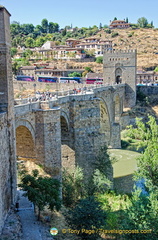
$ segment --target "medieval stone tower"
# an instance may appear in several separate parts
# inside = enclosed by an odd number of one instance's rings
[[[104,53],[103,66],[103,71],[104,83],[110,85],[123,83],[127,85],[125,87],[125,92],[124,107],[131,107],[135,105],[136,101],[136,50],[123,50],[125,51],[119,50],[113,50],[111,51],[105,51]]]
[[[14,103],[13,94],[12,71],[11,65],[10,46],[11,46],[10,39],[10,26],[9,22],[10,15],[4,7],[0,5],[0,232],[1,232],[5,219],[10,208],[12,204],[14,204],[16,192],[16,169],[15,146],[15,138],[14,117]]]

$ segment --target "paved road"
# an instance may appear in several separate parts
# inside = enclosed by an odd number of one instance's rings
[[[21,240],[45,240],[43,239],[42,239],[39,227],[39,225],[36,219],[34,212],[33,205],[26,197],[22,196],[23,192],[24,191],[19,191],[19,208],[18,215],[20,216],[22,225],[23,237]]]

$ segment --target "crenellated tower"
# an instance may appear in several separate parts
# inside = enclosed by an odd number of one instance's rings
[[[136,59],[137,51],[135,50],[111,50],[107,51],[104,51],[103,64],[103,73],[104,83],[110,85],[124,83],[125,85],[125,92],[124,107],[132,107],[135,105],[136,101]]]

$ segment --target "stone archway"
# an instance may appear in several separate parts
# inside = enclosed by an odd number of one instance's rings
[[[72,139],[70,138],[70,134],[69,123],[67,115],[63,112],[61,112],[60,122],[61,124],[61,145],[62,163],[62,167],[68,170],[74,169],[75,167],[75,152],[72,147]]]
[[[36,158],[35,141],[35,134],[34,130],[32,126],[28,121],[21,119],[17,121],[15,125],[16,129],[16,150],[17,156],[28,159],[34,159]]]
[[[28,159],[32,159],[36,158],[35,143],[32,135],[30,131],[26,126],[21,125],[16,128],[16,148],[17,156]]]
[[[119,84],[122,83],[122,72],[121,68],[117,68],[115,71],[115,83]]]

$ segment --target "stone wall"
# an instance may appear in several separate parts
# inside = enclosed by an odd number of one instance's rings
[[[10,157],[9,138],[9,134],[8,127],[7,122],[8,124],[7,117],[7,113],[0,113],[0,179],[1,177],[0,184],[0,232],[1,232],[4,221],[7,215],[9,209],[12,202],[12,181],[11,179],[12,165]]]
[[[10,51],[11,42],[10,44],[10,34],[9,19],[10,15],[6,9],[2,6],[0,6],[0,180],[1,178],[0,185],[0,233],[3,226],[4,220],[11,206],[11,204],[15,204],[16,192],[16,171],[15,138],[14,105],[12,74],[11,60]]]

